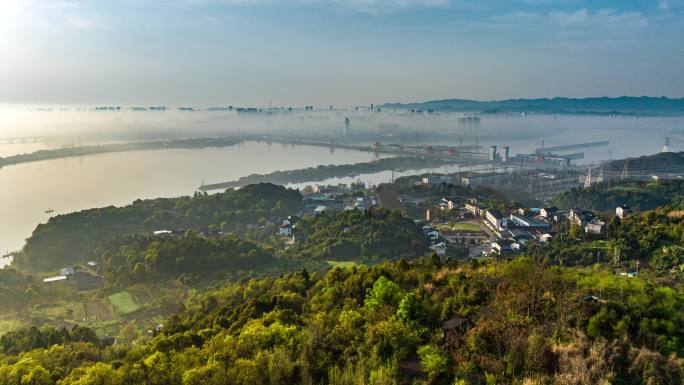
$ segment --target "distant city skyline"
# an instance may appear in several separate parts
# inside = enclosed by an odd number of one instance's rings
[[[0,4],[0,103],[72,103],[237,105],[280,106],[324,105],[349,106],[388,102],[408,102],[443,99],[497,100],[518,98],[617,96],[621,95],[684,97],[684,0],[636,1],[542,0],[487,0],[475,1],[440,0],[124,0],[113,2],[98,0],[3,0]]]

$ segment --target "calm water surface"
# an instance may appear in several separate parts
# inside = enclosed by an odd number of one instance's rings
[[[340,164],[366,162],[376,158],[372,153],[337,149],[333,154],[325,147],[269,145],[265,143],[247,142],[242,145],[217,149],[167,150],[103,154],[84,157],[37,162],[5,167],[0,170],[0,254],[19,249],[38,223],[45,223],[50,216],[95,207],[126,205],[139,198],[172,197],[192,194],[203,180],[207,183],[231,180],[254,173],[266,173],[278,170],[303,168],[325,164]],[[49,209],[55,210],[51,215],[44,212]]]
[[[125,205],[139,198],[169,197],[192,194],[200,184],[233,180],[245,175],[300,168],[325,164],[342,164],[368,161],[374,158],[372,153],[338,150],[331,154],[327,148],[299,146],[294,148],[250,142],[240,146],[218,149],[168,150],[106,154],[31,163],[0,168],[0,268],[7,260],[1,257],[8,251],[18,250],[37,224],[48,220],[47,209],[54,209],[53,215],[108,205]],[[103,113],[71,106],[53,106],[49,113],[31,107],[0,105],[0,138],[40,137],[45,139],[43,143],[0,143],[0,157],[48,148],[113,141],[156,140],[178,137],[216,136],[232,135],[239,130],[298,135],[300,133],[329,135],[340,132],[342,115],[336,112],[322,112],[266,117],[237,116],[224,113],[187,113],[168,111],[163,113],[107,112]],[[609,146],[571,150],[560,153],[585,152],[585,159],[575,162],[581,164],[658,153],[668,136],[671,151],[684,151],[684,117],[615,118],[611,117],[542,115],[538,116],[503,115],[483,116],[482,126],[476,130],[459,129],[456,120],[460,114],[443,114],[427,117],[409,117],[393,114],[355,116],[352,111],[352,130],[376,132],[380,123],[394,123],[402,132],[411,133],[428,130],[442,133],[443,144],[472,144],[510,146],[512,154],[530,152],[541,145],[550,146],[605,140],[611,141]],[[390,181],[390,171],[357,177],[370,184]],[[354,177],[323,181],[333,183],[348,183],[358,178]],[[436,172],[453,172],[457,169],[441,169]],[[411,174],[429,170],[407,171]]]

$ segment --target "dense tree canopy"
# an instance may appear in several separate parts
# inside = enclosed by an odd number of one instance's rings
[[[636,210],[644,211],[668,204],[674,204],[681,203],[684,198],[684,180],[673,179],[654,182],[642,182],[629,180],[593,185],[588,188],[575,188],[559,195],[554,198],[552,203],[563,209],[569,209],[576,207],[597,211],[610,211],[614,212],[615,208],[621,205],[627,205]]]
[[[15,262],[20,268],[32,270],[50,270],[81,261],[85,254],[106,238],[119,234],[149,233],[156,230],[205,229],[243,234],[247,231],[248,225],[255,227],[260,223],[269,220],[275,222],[302,209],[300,192],[269,184],[257,184],[219,194],[197,194],[193,197],[165,198],[150,200],[139,200],[128,206],[99,208],[53,217],[45,224],[39,225],[28,239],[22,251],[15,256]]]
[[[407,263],[403,260],[369,268],[335,269],[324,274],[293,273],[277,278],[254,279],[209,291],[188,301],[184,310],[169,319],[159,335],[107,346],[89,336],[87,332],[30,329],[11,334],[2,339],[3,352],[0,356],[0,384],[8,384],[282,384],[408,384],[412,383],[453,384],[610,384],[621,385],[652,384],[680,384],[684,379],[684,296],[677,291],[642,280],[617,277],[606,271],[544,267],[525,257],[506,263],[470,264],[442,263],[426,258]],[[596,300],[584,300],[590,294],[600,295]]]
[[[385,258],[396,258],[406,254],[412,255],[426,251],[427,245],[427,240],[422,231],[412,220],[402,215],[400,211],[381,209],[370,209],[366,210],[349,210],[338,212],[326,212],[322,215],[302,220],[297,223],[297,232],[303,241],[290,250],[290,254],[299,258],[331,259],[342,260],[358,260],[362,257],[370,257],[377,256]]]
[[[228,270],[247,270],[263,266],[273,262],[273,254],[254,244],[240,239],[234,235],[227,235],[211,240],[188,231],[186,235],[178,237],[162,238],[151,236],[123,236],[109,239],[98,246],[93,253],[94,258],[101,261],[105,283],[109,286],[122,286],[139,282],[177,277],[181,275],[189,276],[198,275],[213,277]]]

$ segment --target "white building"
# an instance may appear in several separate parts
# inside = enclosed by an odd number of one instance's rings
[[[623,219],[627,217],[633,213],[632,209],[628,206],[626,205],[622,205],[618,207],[615,209],[616,215],[618,218]]]
[[[498,211],[494,210],[486,210],[485,214],[486,224],[491,227],[496,231],[500,231],[504,230],[507,226],[507,218],[503,217]]]
[[[285,225],[285,224],[280,226],[279,233],[282,236],[290,236],[292,233],[292,228],[289,224]]]
[[[601,234],[603,231],[605,224],[605,222],[597,219],[595,219],[585,225],[585,231],[586,233],[597,234]]]
[[[443,183],[450,183],[452,182],[452,178],[447,176],[431,176],[427,177],[423,177],[422,180],[421,180],[423,184],[433,185],[437,185]]]
[[[446,255],[447,246],[446,245],[444,242],[440,242],[436,244],[431,246],[430,245],[430,249],[435,252],[438,256],[442,256]]]

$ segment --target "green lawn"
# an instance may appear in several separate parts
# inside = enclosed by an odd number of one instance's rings
[[[594,240],[588,244],[588,248],[599,249],[603,249],[607,248],[607,242],[604,240]]]
[[[326,260],[325,262],[334,268],[337,267],[348,269],[346,268],[358,267],[362,265],[358,263],[353,261],[340,261]]]
[[[464,223],[457,223],[455,224],[453,229],[457,231],[470,232],[481,232],[481,230],[479,226],[475,224],[463,222]]]
[[[112,295],[108,297],[110,303],[114,309],[116,313],[123,315],[129,314],[134,312],[140,309],[141,307],[136,301],[134,297],[127,291],[123,291]]]

